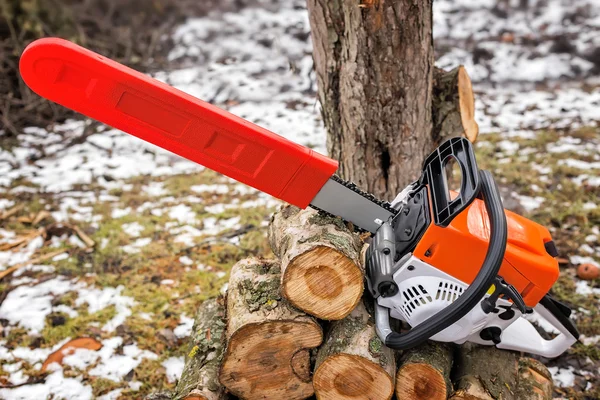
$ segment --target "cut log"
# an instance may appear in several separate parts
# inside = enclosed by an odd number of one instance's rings
[[[316,366],[313,382],[317,398],[321,400],[337,400],[367,398],[371,400],[384,399],[390,399],[394,391],[395,359],[394,352],[383,344],[376,334],[373,321],[362,302],[345,319],[332,323],[325,342],[317,353]]]
[[[490,346],[481,346],[468,343],[461,346],[455,361],[456,378],[455,385],[458,391],[452,396],[453,400],[465,399],[470,400],[517,400],[516,393],[519,375],[519,355],[514,352],[500,350]]]
[[[450,138],[463,135],[467,137],[471,142],[475,141],[479,133],[479,128],[474,118],[475,108],[474,96],[471,81],[465,69],[462,65],[448,72],[439,68],[434,68],[433,107],[433,137],[436,138],[438,144]]]
[[[269,229],[269,240],[274,253],[281,259],[282,277],[282,294],[296,307],[316,317],[326,320],[338,320],[344,318],[356,307],[363,293],[363,271],[359,256],[362,243],[359,236],[350,231],[341,219],[325,216],[314,210],[301,210],[292,206],[285,206],[273,216]]]
[[[553,387],[552,376],[546,367],[540,362],[534,359],[526,357],[522,357],[519,361],[519,381],[516,396],[516,400],[551,400],[553,397]]]
[[[203,302],[198,311],[194,324],[186,356],[185,366],[173,397],[174,400],[190,399],[205,400],[220,400],[225,399],[225,391],[218,379],[218,374],[223,355],[225,342],[226,312],[225,300],[222,296],[216,299],[210,299]]]
[[[418,347],[404,352],[400,361],[400,365],[396,377],[396,396],[398,400],[416,400],[420,399],[441,400],[445,400],[452,392],[452,384],[450,380],[450,372],[452,367],[453,357],[453,349],[451,345],[444,343],[430,341]]]
[[[244,399],[302,399],[312,396],[314,392],[310,377],[309,349],[319,346],[323,338],[321,327],[314,319],[294,308],[280,295],[280,266],[278,262],[252,258],[238,262],[232,269],[228,288],[227,307],[228,320],[226,333],[228,341],[222,365],[219,374],[219,380],[232,394]]]

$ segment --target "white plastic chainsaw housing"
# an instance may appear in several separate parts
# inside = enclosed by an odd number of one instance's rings
[[[507,300],[500,298],[496,304],[497,312],[485,314],[479,304],[457,322],[430,338],[437,341],[461,344],[468,341],[485,345],[496,345],[491,339],[483,339],[480,334],[485,328],[493,327],[501,329],[501,342],[497,344],[498,348],[529,352],[548,357],[555,357],[571,346],[576,340],[542,305],[535,306],[534,311],[556,328],[559,335],[551,340],[544,340],[532,324]],[[409,258],[403,258],[403,263],[392,277],[400,289],[395,296],[385,298],[381,296],[377,298],[378,305],[388,309],[391,317],[404,321],[412,327],[417,326],[444,309],[458,298],[467,288],[466,284],[411,255]],[[503,315],[506,310],[511,311]]]

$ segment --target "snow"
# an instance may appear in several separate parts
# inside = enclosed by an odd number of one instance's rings
[[[115,331],[116,327],[124,323],[127,317],[131,315],[131,311],[130,307],[134,305],[134,299],[120,294],[125,288],[121,285],[115,288],[107,287],[102,289],[92,288],[83,288],[78,291],[79,296],[74,304],[78,305],[87,304],[89,313],[94,313],[103,309],[111,305],[115,306],[117,314],[101,328],[103,330],[109,332]]]
[[[122,247],[122,249],[125,253],[130,254],[135,254],[140,252],[142,248],[148,245],[152,242],[152,238],[140,238],[129,244]]]
[[[74,289],[74,284],[69,280],[58,277],[33,286],[20,286],[9,292],[6,298],[0,306],[0,318],[8,320],[11,324],[18,325],[28,330],[32,333],[38,333],[44,328],[46,316],[51,313],[53,308],[51,302],[55,296],[66,293]]]
[[[116,389],[109,392],[104,395],[98,397],[98,400],[117,400],[119,397],[123,389]]]
[[[144,227],[136,221],[136,222],[125,224],[122,225],[122,228],[125,233],[132,237],[139,237],[141,233],[144,229]]]
[[[124,343],[122,337],[114,337],[102,341],[103,347],[95,353],[100,362],[88,372],[90,375],[100,377],[118,382],[133,369],[139,365],[144,358],[153,359],[157,359],[158,355],[146,350],[140,350],[135,344],[123,346],[123,354],[116,354],[116,349]]]
[[[162,182],[152,182],[142,188],[143,191],[147,194],[154,197],[167,195],[168,191],[164,188],[164,183]]]
[[[168,214],[171,219],[175,219],[181,223],[194,223],[196,216],[195,211],[194,213],[190,207],[184,204],[179,204],[179,205],[172,207]]]
[[[0,389],[0,398],[19,400],[41,399],[52,398],[71,400],[81,400],[92,399],[92,388],[82,383],[80,378],[65,378],[61,370],[57,370],[48,375],[43,383],[27,385],[12,389]]]
[[[180,317],[180,323],[173,331],[176,337],[181,339],[189,336],[192,332],[193,325],[194,321],[193,318],[190,318],[183,314]]]
[[[518,194],[513,192],[512,195],[513,197],[517,198],[525,210],[529,212],[534,211],[539,208],[542,203],[543,203],[544,199],[543,197],[532,197]]]
[[[600,295],[600,288],[594,288],[590,287],[588,281],[578,280],[575,282],[576,286],[576,293],[580,295],[588,296],[589,295],[596,294]]]
[[[189,257],[187,256],[183,256],[179,258],[179,262],[183,264],[184,265],[188,265],[188,266],[193,264],[193,260]]]
[[[229,192],[230,188],[228,185],[222,184],[212,184],[210,185],[204,184],[200,185],[196,185],[190,187],[191,190],[197,193],[202,193],[221,194],[225,194]]]
[[[185,362],[183,357],[170,357],[162,362],[161,364],[166,370],[166,374],[168,382],[172,383],[176,381],[181,375],[183,371]]]
[[[552,375],[554,384],[560,387],[570,387],[574,385],[575,381],[574,367],[569,366],[568,368],[553,367],[549,367],[548,369]]]

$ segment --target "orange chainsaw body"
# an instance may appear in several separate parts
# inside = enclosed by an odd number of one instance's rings
[[[415,256],[442,271],[470,285],[477,274],[486,254],[490,233],[489,220],[483,201],[476,198],[469,206],[453,219],[447,227],[442,227],[432,224],[425,231],[414,252]],[[506,210],[508,229],[508,242],[503,262],[499,274],[508,283],[514,286],[521,294],[527,306],[534,307],[548,292],[559,276],[559,268],[557,260],[547,252],[545,244],[552,240],[549,231],[544,227],[528,219]]]

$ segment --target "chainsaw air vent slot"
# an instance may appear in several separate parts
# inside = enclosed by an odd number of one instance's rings
[[[463,293],[464,289],[460,286],[456,284],[446,281],[444,282],[440,281],[438,287],[435,298],[437,300],[453,302]]]
[[[416,285],[406,288],[402,293],[405,301],[403,302],[402,307],[403,312],[408,316],[418,307],[426,305],[434,301],[427,291],[422,285]]]

